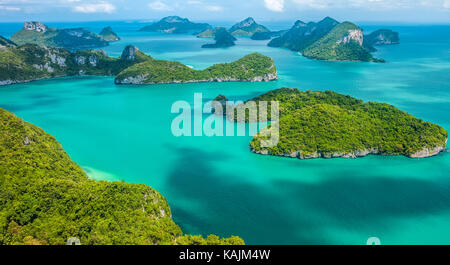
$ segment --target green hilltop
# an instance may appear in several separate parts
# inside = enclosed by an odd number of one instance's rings
[[[204,31],[208,29],[213,29],[210,25],[206,23],[195,23],[190,21],[186,18],[182,18],[178,16],[171,16],[163,18],[159,21],[152,24],[144,27],[140,29],[140,31],[153,32],[169,33],[180,34],[197,34]]]

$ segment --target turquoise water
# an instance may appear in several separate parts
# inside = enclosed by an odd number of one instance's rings
[[[383,244],[450,244],[450,152],[429,159],[416,160],[400,157],[385,157],[373,156],[357,159],[309,160],[305,161],[255,155],[248,151],[249,137],[174,137],[171,133],[171,122],[176,115],[170,113],[171,105],[179,99],[193,103],[193,93],[202,93],[206,101],[222,93],[232,100],[243,100],[283,86],[317,90],[330,89],[366,100],[390,103],[420,118],[437,123],[450,130],[450,26],[403,26],[389,27],[401,33],[402,45],[379,48],[376,56],[389,60],[388,64],[323,62],[308,60],[291,51],[267,47],[265,41],[239,40],[234,48],[202,50],[199,46],[210,41],[189,36],[165,35],[133,32],[142,25],[117,22],[118,33],[124,39],[104,49],[111,55],[118,56],[125,45],[132,43],[155,58],[177,60],[198,69],[220,62],[229,62],[255,51],[273,57],[279,71],[279,81],[267,83],[217,83],[138,86],[115,86],[111,77],[65,78],[0,87],[0,106],[41,127],[56,137],[74,160],[95,179],[118,180],[148,184],[162,193],[168,200],[173,211],[173,217],[186,233],[207,235],[213,233],[223,236],[240,235],[248,244],[364,244],[369,237],[378,236]],[[18,25],[0,24],[2,34],[9,35]],[[92,24],[94,30],[105,25]],[[368,31],[379,27],[369,26]]]

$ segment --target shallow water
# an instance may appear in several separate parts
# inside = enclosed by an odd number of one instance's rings
[[[401,33],[402,45],[381,47],[375,55],[388,60],[386,64],[347,62],[324,62],[308,60],[291,51],[266,47],[266,41],[239,40],[234,48],[201,50],[200,45],[212,41],[184,35],[176,36],[135,32],[139,24],[116,22],[121,41],[104,48],[111,56],[119,56],[125,44],[133,44],[154,58],[176,60],[200,70],[215,63],[229,62],[256,51],[274,58],[279,74],[279,81],[264,83],[215,83],[133,86],[115,86],[111,77],[64,78],[0,87],[0,106],[53,134],[62,144],[71,157],[95,179],[118,180],[148,184],[162,193],[170,202],[174,219],[186,233],[199,234],[240,235],[248,244],[364,244],[369,237],[378,236],[383,244],[450,244],[450,154],[446,153],[427,159],[417,160],[400,157],[371,156],[359,159],[301,160],[254,155],[248,150],[249,137],[174,137],[171,133],[171,122],[176,115],[170,113],[171,105],[179,99],[192,103],[194,92],[202,93],[205,100],[212,99],[220,93],[232,100],[245,100],[273,89],[284,87],[296,87],[303,90],[332,90],[366,100],[390,103],[420,118],[437,123],[450,131],[450,26],[401,26],[389,27]],[[18,25],[0,24],[2,34],[7,35]],[[92,24],[95,29],[106,25]],[[378,28],[370,25],[368,31]]]

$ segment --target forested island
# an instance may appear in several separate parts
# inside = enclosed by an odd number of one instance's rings
[[[149,84],[172,83],[185,83],[208,82],[243,81],[249,81],[256,82],[277,80],[277,71],[273,60],[269,57],[257,53],[253,53],[231,63],[216,64],[203,70],[196,70],[189,67],[178,62],[174,62],[151,59],[128,68],[120,73],[116,78],[115,82],[119,84]]]
[[[65,244],[70,237],[78,237],[83,245],[116,245],[135,244],[152,245],[156,244],[173,245],[218,245],[222,244],[239,245],[245,243],[240,237],[220,238],[212,234],[206,238],[200,236],[184,235],[179,227],[173,222],[170,208],[165,197],[147,185],[121,182],[96,181],[89,179],[81,168],[73,162],[56,139],[39,128],[0,108],[0,206],[0,244],[58,245]]]
[[[269,148],[261,148],[261,141],[270,139],[260,133],[256,135],[250,143],[251,151],[259,154],[290,157],[302,159],[315,158],[334,158],[338,157],[351,158],[366,156],[370,154],[383,155],[401,155],[413,158],[422,158],[436,155],[445,150],[448,137],[447,131],[438,125],[418,119],[409,114],[398,109],[391,105],[373,102],[367,102],[330,91],[322,92],[303,92],[297,89],[282,88],[267,93],[251,100],[256,102],[263,101],[278,101],[280,109],[279,132],[280,137],[277,145]],[[270,126],[263,130],[272,130]]]
[[[306,23],[298,20],[291,29],[277,38],[271,40],[267,45],[273,47],[282,47],[297,51],[306,57],[311,59],[337,61],[354,61],[377,62],[384,62],[383,59],[374,58],[370,52],[375,51],[373,45],[377,45],[376,39],[380,40],[389,39],[395,40],[394,33],[388,35],[386,31],[378,31],[365,37],[361,28],[350,22],[345,22],[341,23],[327,16],[326,18],[316,23],[312,22]]]
[[[220,27],[219,27],[214,30],[214,37],[215,43],[202,45],[202,48],[223,48],[230,47],[235,45],[236,38],[231,35],[227,29]]]
[[[49,27],[41,22],[25,22],[23,29],[11,36],[11,40],[18,45],[31,44],[36,44],[41,46],[58,47],[73,50],[96,48],[108,46],[110,41],[105,39],[101,36],[82,28],[57,29]]]
[[[0,46],[0,85],[6,85],[56,77],[70,76],[89,75],[116,76],[115,83],[120,84],[141,84],[193,82],[230,81],[269,81],[277,78],[275,65],[271,58],[258,54],[249,55],[233,63],[219,64],[202,71],[194,70],[180,63],[154,59],[140,51],[134,46],[126,46],[119,58],[108,57],[102,50],[80,50],[72,52],[65,49],[28,44],[17,46],[3,37],[0,42],[6,44]]]
[[[104,40],[109,42],[118,41],[120,40],[120,37],[114,32],[112,28],[108,26],[108,27],[103,28],[101,32],[99,34]]]
[[[197,34],[204,31],[208,29],[212,29],[212,26],[206,23],[195,23],[186,18],[182,18],[178,16],[170,16],[161,19],[161,20],[150,25],[144,27],[140,29],[140,31],[153,32],[169,33],[178,34]]]

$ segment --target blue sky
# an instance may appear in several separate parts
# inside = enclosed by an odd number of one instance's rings
[[[0,0],[0,21],[21,21],[28,20],[51,21],[79,21],[102,20],[153,20],[169,15],[178,15],[196,21],[236,21],[252,15],[257,21],[287,21],[299,19],[306,21],[317,20],[325,16],[331,16],[339,20],[362,21],[367,22],[374,21],[416,23],[450,23],[450,0],[132,0]]]

